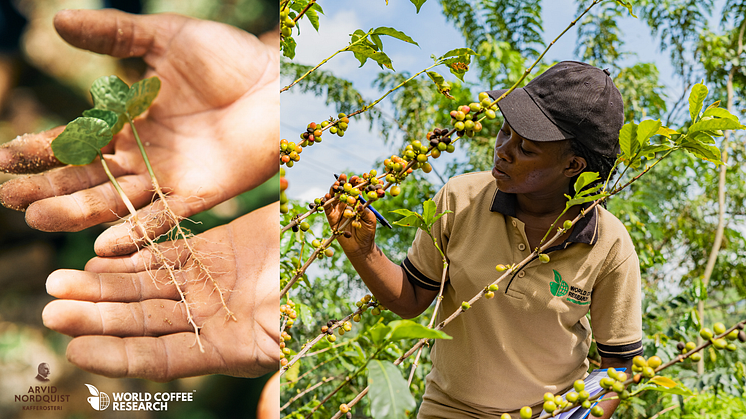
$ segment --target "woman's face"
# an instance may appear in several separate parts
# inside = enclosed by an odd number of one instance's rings
[[[538,142],[525,139],[512,130],[506,120],[497,136],[495,145],[494,164],[492,175],[496,179],[498,188],[503,192],[521,194],[537,194],[543,196],[554,194],[564,195],[567,191],[572,177],[581,172],[585,167],[585,160],[576,156],[570,152],[569,140],[546,142]]]

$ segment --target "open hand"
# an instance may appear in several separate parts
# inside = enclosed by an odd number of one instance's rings
[[[46,305],[42,315],[44,323],[49,328],[74,337],[67,349],[67,358],[74,364],[85,370],[110,377],[138,377],[165,382],[180,377],[217,373],[239,376],[255,377],[278,369],[280,358],[278,316],[279,241],[276,228],[279,205],[275,203],[248,214],[227,225],[215,228],[192,238],[190,242],[196,252],[207,257],[202,259],[222,290],[228,309],[235,314],[235,321],[227,317],[218,292],[194,264],[194,255],[186,251],[183,244],[165,243],[158,245],[176,265],[176,276],[184,291],[197,325],[201,326],[200,337],[205,353],[200,352],[192,326],[187,321],[184,306],[174,284],[169,282],[168,275],[147,249],[128,256],[91,259],[85,271],[65,270],[54,271],[48,278],[47,291],[58,299]]]
[[[166,14],[138,16],[112,10],[64,10],[55,15],[54,24],[61,37],[74,46],[116,57],[142,56],[149,67],[145,77],[158,76],[162,83],[161,91],[149,111],[134,122],[160,184],[169,195],[169,204],[179,217],[188,217],[259,185],[277,171],[277,140],[279,136],[279,51],[251,35],[229,25]],[[99,161],[84,166],[71,166],[50,170],[42,174],[6,182],[0,190],[0,201],[7,207],[26,211],[26,221],[31,227],[46,231],[77,231],[104,222],[110,222],[127,215],[127,210],[107,179]],[[129,126],[125,127],[104,150],[108,164],[129,198],[140,211],[140,220],[146,220],[162,206],[153,202],[153,187]],[[61,165],[52,155],[49,144],[63,128],[59,127],[46,133],[25,135],[0,147],[0,170],[12,173],[36,173]],[[136,249],[125,224],[108,229],[96,242],[95,251],[102,256],[129,254]],[[152,226],[152,234],[162,233],[168,226]]]

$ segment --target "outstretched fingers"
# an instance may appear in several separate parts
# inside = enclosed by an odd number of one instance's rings
[[[50,147],[50,143],[65,129],[64,125],[53,129],[36,134],[26,134],[19,137],[0,146],[0,171],[15,174],[30,174],[39,173],[55,167],[64,165],[55,158]]]
[[[205,210],[204,202],[198,198],[184,199],[174,195],[165,197],[167,207],[162,200],[157,200],[151,204],[139,210],[137,216],[140,223],[138,228],[130,221],[112,226],[101,234],[94,243],[94,249],[97,255],[104,257],[110,257],[130,254],[147,245],[148,241],[144,238],[142,228],[146,230],[148,236],[151,240],[168,232],[179,222],[184,218]],[[177,234],[171,239],[183,239],[184,237]],[[182,230],[187,235],[187,230]]]
[[[135,302],[153,299],[165,299],[180,300],[179,294],[173,282],[166,272],[160,270],[144,271],[137,273],[99,273],[64,269],[55,271],[48,277],[46,287],[49,294],[56,298],[97,302]],[[177,281],[184,281],[180,276]]]
[[[67,357],[70,362],[87,371],[113,378],[121,378],[125,377],[142,378],[160,382],[169,381],[178,378],[213,373],[219,373],[228,371],[217,349],[208,342],[205,342],[205,353],[201,353],[195,342],[195,333],[179,333],[160,337],[136,337],[123,338],[108,336],[84,336],[73,339],[67,347]]]
[[[172,300],[155,299],[131,303],[94,302],[70,300],[54,300],[45,307],[42,313],[42,318],[46,327],[69,336],[96,335],[107,335],[124,337],[131,336],[159,336],[168,334],[193,331],[193,327],[188,322],[184,305],[180,302]]]

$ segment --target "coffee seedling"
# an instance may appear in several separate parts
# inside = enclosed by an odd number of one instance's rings
[[[51,146],[54,155],[60,162],[72,165],[86,165],[98,157],[108,178],[131,215],[127,221],[131,226],[132,239],[139,252],[142,241],[167,273],[169,284],[174,284],[184,305],[188,322],[193,328],[200,351],[204,352],[199,335],[200,326],[196,324],[192,311],[191,304],[187,301],[183,283],[177,280],[177,264],[166,257],[161,247],[155,245],[155,230],[163,226],[169,227],[171,232],[164,235],[168,237],[173,237],[186,248],[190,255],[193,266],[200,272],[200,277],[210,280],[212,286],[219,296],[227,317],[237,320],[235,316],[229,309],[225,301],[224,293],[195,250],[190,242],[191,235],[179,224],[182,220],[170,207],[169,202],[154,173],[143,144],[133,121],[148,109],[158,94],[161,84],[157,76],[142,80],[130,86],[116,76],[98,78],[92,85],[90,92],[93,98],[94,108],[83,112],[83,116],[72,121],[66,126],[65,130],[52,141]],[[129,125],[146,167],[156,196],[162,207],[159,213],[150,216],[148,221],[156,223],[155,227],[149,227],[138,215],[135,208],[111,172],[101,149],[109,143],[125,124]],[[155,276],[151,275],[155,283]]]

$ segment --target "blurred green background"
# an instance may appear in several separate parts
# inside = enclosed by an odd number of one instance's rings
[[[44,233],[30,229],[25,222],[23,213],[0,207],[0,418],[182,418],[187,419],[254,418],[257,399],[268,376],[252,379],[245,379],[217,375],[177,380],[163,384],[137,379],[110,379],[84,372],[66,361],[65,350],[70,338],[44,328],[41,318],[42,309],[52,298],[45,291],[46,277],[54,270],[64,268],[82,269],[93,254],[93,242],[106,226],[95,227],[76,233]],[[0,0],[0,144],[22,134],[49,129],[72,119],[91,106],[88,88],[97,77],[115,74],[130,83],[138,79],[145,66],[140,59],[120,60],[71,48],[57,35],[52,26],[53,14],[60,9],[116,7],[126,11],[145,13],[174,12],[194,17],[224,22],[258,35],[275,28],[280,5],[274,0],[144,0],[140,1],[50,0]],[[92,384],[104,393],[129,392],[196,391],[193,403],[170,402],[168,412],[114,412],[110,409],[98,413],[86,402],[89,392],[84,383]],[[278,199],[278,176],[263,185],[192,218],[199,223],[188,227],[196,234],[227,222]],[[49,385],[57,387],[57,394],[70,395],[70,402],[62,403],[63,411],[23,411],[21,406],[32,404],[15,402],[15,395],[27,395],[28,386],[40,384],[34,379],[40,362],[48,362],[51,372]],[[13,179],[12,175],[0,174],[0,183]]]

